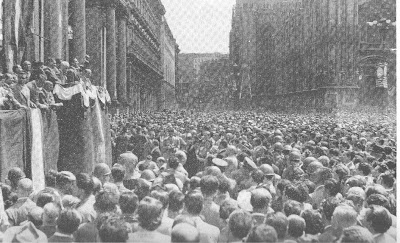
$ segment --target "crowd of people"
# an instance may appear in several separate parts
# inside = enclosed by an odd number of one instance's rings
[[[20,65],[13,66],[12,73],[0,74],[0,110],[17,110],[21,108],[39,108],[43,110],[54,109],[63,105],[61,102],[57,103],[53,95],[53,89],[56,84],[69,85],[74,85],[81,82],[87,89],[91,84],[91,71],[89,68],[89,56],[86,56],[86,60],[82,66],[75,57],[71,63],[58,59],[51,58],[47,59],[45,63],[38,61],[33,62],[25,61]]]
[[[46,175],[46,188],[40,191],[33,191],[32,182],[20,168],[12,168],[8,173],[8,180],[1,185],[4,209],[0,208],[0,235],[3,242],[197,242],[205,243],[250,242],[352,242],[384,243],[396,242],[396,121],[390,117],[363,112],[344,112],[333,115],[321,114],[301,114],[238,112],[203,113],[184,111],[114,115],[111,119],[111,131],[113,151],[113,162],[96,164],[93,172],[74,174],[68,171],[49,171]]]

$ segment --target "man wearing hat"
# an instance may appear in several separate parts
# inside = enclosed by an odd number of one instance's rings
[[[225,171],[226,167],[228,166],[228,162],[222,159],[218,158],[213,158],[212,160],[212,164],[218,167],[219,167],[222,172]]]
[[[239,191],[245,189],[249,188],[251,185],[251,172],[257,168],[256,164],[255,164],[250,158],[246,157],[244,159],[243,166],[237,170],[231,173],[231,178],[235,180]]]
[[[300,170],[304,173],[301,168],[300,168],[302,164],[301,161],[301,154],[296,151],[294,151],[289,154],[289,166],[283,171],[282,175],[282,179],[287,179],[291,181],[292,181],[296,178],[295,176],[298,172]]]
[[[111,171],[108,165],[104,163],[97,163],[94,169],[93,176],[97,177],[101,182],[103,186],[107,181],[108,183],[110,180]]]

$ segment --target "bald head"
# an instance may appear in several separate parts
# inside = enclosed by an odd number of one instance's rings
[[[200,242],[200,235],[197,229],[193,226],[187,223],[182,223],[178,224],[172,228],[171,237],[171,242],[175,243],[180,242],[196,242],[196,243]]]

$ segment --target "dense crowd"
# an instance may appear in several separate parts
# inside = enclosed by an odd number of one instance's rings
[[[388,116],[362,112],[341,112],[334,115],[236,112],[202,113],[184,111],[134,114],[120,114],[111,118],[111,129],[113,156],[112,166],[102,163],[96,164],[93,173],[80,173],[75,175],[67,171],[49,171],[46,176],[46,189],[33,192],[31,179],[26,178],[20,167],[9,170],[7,183],[2,184],[2,193],[4,208],[1,212],[1,229],[3,242],[197,242],[205,243],[250,242],[363,242],[396,243],[396,120]]]
[[[12,73],[0,74],[0,110],[16,110],[22,108],[39,108],[42,110],[55,109],[63,104],[57,103],[53,95],[53,89],[56,84],[61,84],[67,86],[65,87],[81,83],[87,90],[91,85],[91,71],[89,68],[89,56],[86,56],[86,60],[82,66],[75,57],[71,63],[58,59],[48,58],[45,63],[38,61],[33,62],[25,61],[20,65],[15,65],[12,69]]]

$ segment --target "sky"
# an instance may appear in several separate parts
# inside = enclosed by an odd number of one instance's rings
[[[165,16],[172,32],[182,53],[209,53],[214,52],[229,53],[229,33],[231,28],[232,8],[236,0],[161,0],[166,10]]]

